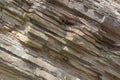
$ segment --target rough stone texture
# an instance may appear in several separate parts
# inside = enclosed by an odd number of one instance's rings
[[[120,0],[0,0],[0,80],[120,80],[120,4]]]

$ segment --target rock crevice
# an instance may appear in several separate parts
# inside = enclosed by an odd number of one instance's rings
[[[120,6],[119,2],[112,0],[0,0],[0,79],[7,80],[7,78],[14,80],[18,79],[19,80],[120,80],[120,23],[120,12],[119,14],[120,8],[117,6]]]

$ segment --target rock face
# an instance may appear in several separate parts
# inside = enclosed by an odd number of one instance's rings
[[[120,4],[120,0],[0,0],[0,80],[120,80]]]

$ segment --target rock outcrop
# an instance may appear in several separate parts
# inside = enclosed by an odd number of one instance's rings
[[[120,80],[120,0],[0,0],[0,80]]]

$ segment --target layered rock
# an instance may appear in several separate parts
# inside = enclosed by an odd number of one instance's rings
[[[120,19],[120,14],[119,1],[111,0],[0,0],[0,79],[3,80],[43,80],[120,80]]]

